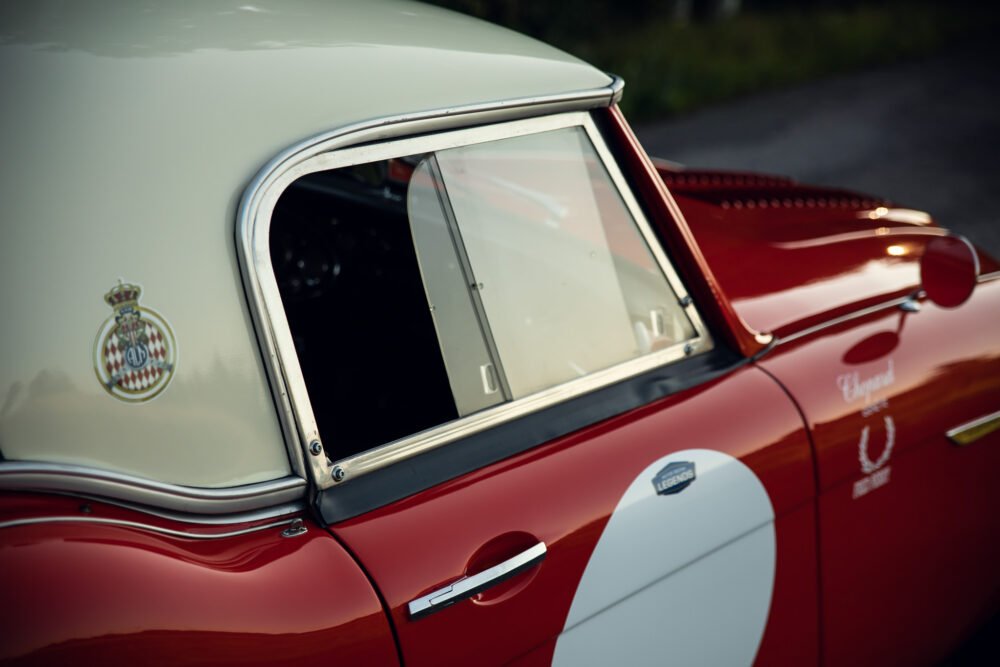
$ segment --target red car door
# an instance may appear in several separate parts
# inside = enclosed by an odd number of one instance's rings
[[[714,381],[668,397],[331,527],[332,531],[364,565],[388,606],[405,662],[412,665],[501,664],[521,657],[527,664],[607,664],[616,660],[634,664],[640,659],[712,664],[783,663],[808,664],[816,659],[817,643],[812,469],[809,448],[799,415],[781,389],[761,371],[748,366]],[[409,610],[412,601],[519,555],[540,543],[545,545],[545,559],[512,577],[425,615]],[[656,474],[676,462],[694,463],[695,476],[689,487],[673,495],[657,494]]]

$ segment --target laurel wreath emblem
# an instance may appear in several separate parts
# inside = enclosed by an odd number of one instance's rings
[[[866,425],[862,431],[859,443],[859,461],[861,465],[862,472],[867,475],[874,472],[886,464],[891,455],[895,439],[895,427],[891,416],[885,416],[884,421],[886,432],[886,445],[884,450],[876,461],[872,461],[868,454],[868,446],[870,427]]]

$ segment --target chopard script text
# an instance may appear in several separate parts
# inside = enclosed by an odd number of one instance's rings
[[[887,363],[887,369],[883,372],[864,378],[856,371],[839,375],[836,380],[837,386],[841,390],[843,398],[846,403],[853,403],[863,399],[865,404],[869,404],[873,393],[890,386],[895,383],[893,359],[889,359]]]

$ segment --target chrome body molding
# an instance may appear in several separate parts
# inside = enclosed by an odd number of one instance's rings
[[[303,478],[291,476],[275,480],[228,488],[199,488],[168,484],[114,472],[74,465],[25,462],[0,462],[0,490],[49,492],[87,495],[142,506],[142,511],[150,513],[146,507],[150,506],[169,512],[198,515],[212,514],[217,515],[242,513],[269,508],[273,511],[281,507],[282,513],[287,513],[288,506],[305,499],[307,484]],[[231,518],[222,522],[233,522]]]
[[[132,521],[85,516],[51,516],[13,520],[0,523],[0,530],[22,526],[56,523],[73,523],[114,526],[145,531],[178,538],[201,540],[224,539],[286,526],[298,520],[290,518],[288,519],[226,532],[204,533],[184,531]]]
[[[85,502],[92,501],[136,511],[147,515],[188,524],[207,526],[219,526],[262,522],[307,512],[308,506],[304,500],[272,506],[262,509],[226,514],[195,514],[188,512],[171,511],[92,495],[76,493],[61,493],[57,495],[70,496]]]
[[[236,233],[242,275],[294,469],[308,474],[319,490],[328,488],[499,424],[664,364],[711,349],[713,342],[693,303],[687,303],[684,309],[698,335],[693,339],[661,351],[419,433],[339,461],[331,461],[317,445],[321,440],[272,268],[269,245],[271,214],[280,195],[295,180],[307,174],[381,159],[569,127],[584,128],[672,289],[680,296],[688,294],[658,242],[635,197],[587,111],[615,103],[620,97],[623,83],[616,77],[608,87],[582,92],[379,119],[346,127],[311,139],[289,149],[269,163],[248,186],[241,203]]]
[[[989,282],[990,281],[1000,279],[1000,271],[996,271],[989,273],[980,275],[978,278],[978,282],[981,283]]]
[[[946,435],[951,442],[958,446],[965,446],[970,445],[989,434],[1000,429],[1000,410],[961,425],[946,432]]]
[[[753,358],[759,359],[776,347],[785,344],[804,338],[818,332],[885,310],[900,308],[908,312],[918,312],[913,309],[913,304],[917,304],[924,296],[922,289],[917,292],[883,302],[831,319],[782,337],[775,338],[771,344]]]

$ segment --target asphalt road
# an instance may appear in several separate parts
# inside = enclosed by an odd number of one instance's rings
[[[849,188],[888,198],[898,205],[929,211],[938,223],[970,238],[996,257],[1000,257],[1000,47],[981,43],[920,61],[894,65],[808,84],[794,89],[758,95],[676,119],[635,128],[646,150],[652,155],[698,167],[759,171],[787,175],[803,182]]]

